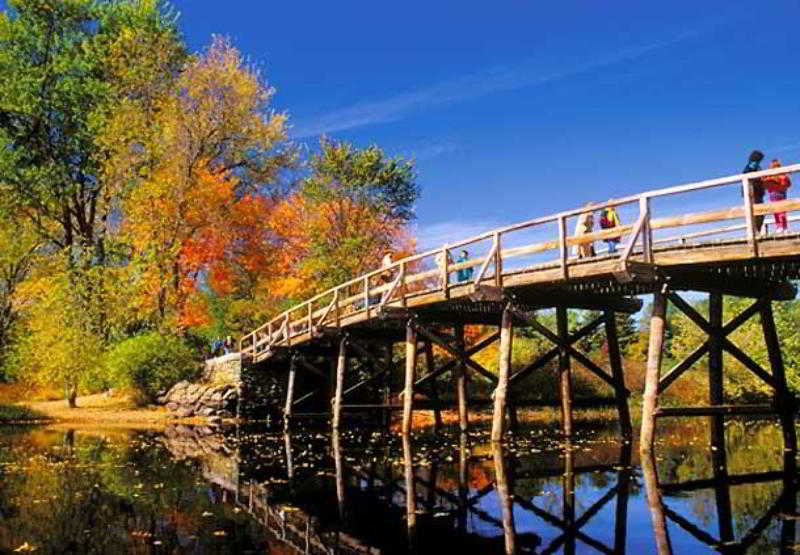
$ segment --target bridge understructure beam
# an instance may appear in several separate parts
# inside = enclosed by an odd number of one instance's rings
[[[723,308],[724,292],[717,290],[708,293],[708,314],[707,318],[674,291],[666,286],[654,295],[650,326],[650,338],[644,396],[640,448],[643,453],[653,451],[657,418],[704,416],[709,417],[712,457],[724,456],[724,421],[727,416],[760,414],[777,415],[781,423],[785,451],[797,452],[797,441],[794,423],[797,401],[788,388],[772,307],[774,295],[748,296],[754,299],[752,304],[723,324]],[[672,305],[706,334],[707,339],[662,376],[660,370],[664,345],[667,304]],[[728,354],[767,385],[772,390],[772,403],[740,405],[725,404],[724,385],[724,352]],[[658,397],[698,362],[703,356],[708,356],[709,405],[680,407],[658,408]],[[755,316],[759,316],[761,331],[768,355],[770,371],[765,369],[729,339],[729,335]],[[726,472],[726,461],[720,460],[714,463],[715,471]]]
[[[618,409],[622,436],[631,439],[632,431],[627,400],[629,393],[625,386],[616,326],[616,312],[609,306],[628,313],[637,311],[642,304],[637,300],[623,297],[609,299],[600,315],[571,334],[568,327],[569,309],[587,310],[587,303],[579,296],[571,297],[577,306],[563,305],[545,307],[556,309],[558,329],[555,333],[536,320],[535,311],[544,307],[538,303],[533,309],[526,303],[507,300],[499,304],[497,299],[507,299],[502,292],[489,300],[499,305],[493,316],[486,310],[472,313],[481,325],[496,323],[499,331],[486,335],[469,348],[464,347],[463,326],[470,323],[469,310],[463,311],[456,317],[449,317],[440,308],[435,316],[424,312],[418,314],[405,310],[396,314],[407,318],[406,325],[408,331],[404,399],[403,430],[409,430],[413,411],[418,402],[414,397],[422,385],[429,385],[448,372],[452,372],[456,387],[461,431],[467,431],[467,405],[482,400],[467,400],[466,383],[469,373],[487,381],[495,387],[491,402],[494,406],[492,439],[501,440],[508,426],[515,428],[517,424],[517,409],[522,403],[519,394],[524,386],[523,380],[534,372],[545,368],[558,357],[558,365],[563,433],[568,437],[573,434],[572,413],[574,405],[591,406],[610,403]],[[514,326],[530,328],[553,343],[554,347],[523,368],[512,372],[511,359]],[[572,388],[572,359],[611,387],[613,399],[574,399]],[[601,330],[605,331],[610,371],[606,370],[575,347],[576,343]],[[473,355],[499,340],[499,363],[497,376],[472,359]],[[426,341],[424,349],[429,373],[419,378],[416,374],[418,349],[412,348],[419,340]],[[432,363],[432,345],[452,358],[436,369]],[[456,321],[452,335],[443,333],[432,320]],[[487,302],[487,292],[482,290],[479,302]],[[551,402],[533,402],[534,405],[547,405]],[[438,396],[434,394],[435,407]],[[597,309],[603,305],[591,305]]]

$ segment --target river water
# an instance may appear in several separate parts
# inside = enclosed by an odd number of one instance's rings
[[[566,445],[550,427],[522,428],[503,449],[493,448],[482,429],[463,437],[455,431],[416,434],[410,441],[364,428],[334,436],[327,432],[266,433],[260,428],[211,429],[174,426],[164,432],[53,428],[0,428],[0,552],[77,553],[436,553],[634,553],[697,553],[712,552],[789,553],[798,551],[794,456],[783,454],[781,430],[771,421],[733,421],[726,424],[726,447],[710,449],[706,419],[662,420],[654,459],[640,459],[637,446],[621,442],[611,427],[583,428],[571,443]]]

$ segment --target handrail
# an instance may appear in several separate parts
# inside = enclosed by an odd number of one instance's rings
[[[408,256],[389,265],[372,270],[318,294],[287,310],[240,338],[239,346],[242,353],[244,340],[250,338],[250,346],[246,349],[255,352],[261,343],[258,336],[266,327],[268,348],[283,342],[290,343],[293,336],[313,330],[323,325],[334,311],[337,327],[341,318],[340,309],[357,307],[358,299],[363,299],[363,310],[370,312],[370,295],[382,293],[378,308],[390,302],[401,281],[406,285],[418,283],[437,277],[438,284],[434,289],[441,290],[446,297],[451,287],[465,284],[461,283],[449,284],[449,274],[453,271],[481,266],[471,285],[478,285],[485,279],[490,263],[495,265],[494,283],[502,285],[504,259],[555,249],[559,251],[559,263],[565,280],[568,275],[569,257],[567,252],[568,246],[616,237],[626,234],[627,226],[589,233],[582,236],[567,236],[567,219],[589,212],[593,213],[607,208],[639,203],[640,213],[620,257],[623,262],[629,260],[640,237],[642,241],[642,255],[645,262],[651,260],[653,246],[665,240],[653,241],[651,230],[742,217],[749,221],[744,227],[752,234],[751,218],[774,211],[764,205],[752,206],[747,184],[754,179],[792,173],[800,171],[800,163],[787,166],[646,191],[642,193],[532,219],[489,231],[427,251]],[[650,203],[653,199],[738,183],[743,187],[744,207],[708,215],[706,220],[696,219],[688,223],[671,219],[653,221]],[[558,240],[502,250],[499,238],[510,233],[552,223],[558,223]],[[449,264],[448,253],[458,248],[492,239],[492,247],[486,256],[455,264]],[[424,270],[408,275],[406,270],[410,265],[444,253],[442,265],[434,270]],[[370,280],[383,273],[398,271],[398,276],[392,283],[370,288]],[[313,303],[333,293],[334,301],[322,309],[314,310]],[[295,334],[292,328],[292,322],[307,322],[306,328]],[[357,284],[364,284],[357,295],[348,294],[347,289]],[[756,255],[758,237],[747,237]],[[794,201],[782,201],[792,210],[800,210]],[[292,315],[300,310],[305,314],[300,320],[293,320]],[[278,322],[282,324],[276,333],[272,333],[272,324]],[[403,292],[401,303],[412,292]],[[314,321],[321,310],[321,316]]]

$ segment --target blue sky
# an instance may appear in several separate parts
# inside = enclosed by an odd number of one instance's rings
[[[795,1],[745,2],[730,1],[616,2],[395,2],[279,3],[230,1],[225,4],[202,0],[178,0],[183,26],[192,48],[202,48],[212,33],[229,35],[243,52],[262,65],[268,80],[277,89],[276,108],[289,111],[296,139],[313,143],[321,132],[362,145],[377,143],[392,153],[416,157],[423,194],[417,210],[422,246],[465,236],[483,229],[642,190],[739,172],[752,147],[791,161],[800,159],[800,80],[797,74],[799,4]]]
[[[750,150],[757,147],[788,162],[800,160],[800,80],[797,75],[800,5],[795,1],[745,2],[741,1],[603,2],[574,1],[416,2],[289,2],[174,0],[190,47],[202,50],[212,33],[229,35],[244,54],[262,66],[267,79],[276,89],[275,108],[289,113],[294,139],[314,145],[320,132],[364,146],[376,142],[392,154],[416,157],[423,194],[416,211],[422,246],[457,239],[491,227],[648,189],[739,172]]]

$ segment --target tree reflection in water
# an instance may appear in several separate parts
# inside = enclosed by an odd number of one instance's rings
[[[482,433],[414,437],[412,441],[359,429],[331,436],[323,433],[268,434],[242,429],[225,432],[183,427],[165,433],[109,434],[80,431],[5,431],[0,436],[0,551],[11,551],[26,542],[45,552],[252,552],[276,547],[308,553],[406,552],[521,553],[683,553],[710,550],[738,552],[747,547],[754,553],[787,552],[796,545],[796,464],[794,454],[781,452],[781,428],[768,422],[736,422],[725,426],[726,446],[708,444],[708,427],[680,422],[664,429],[654,458],[639,460],[630,446],[597,429],[564,445],[547,430],[529,430],[504,447],[490,444]]]

